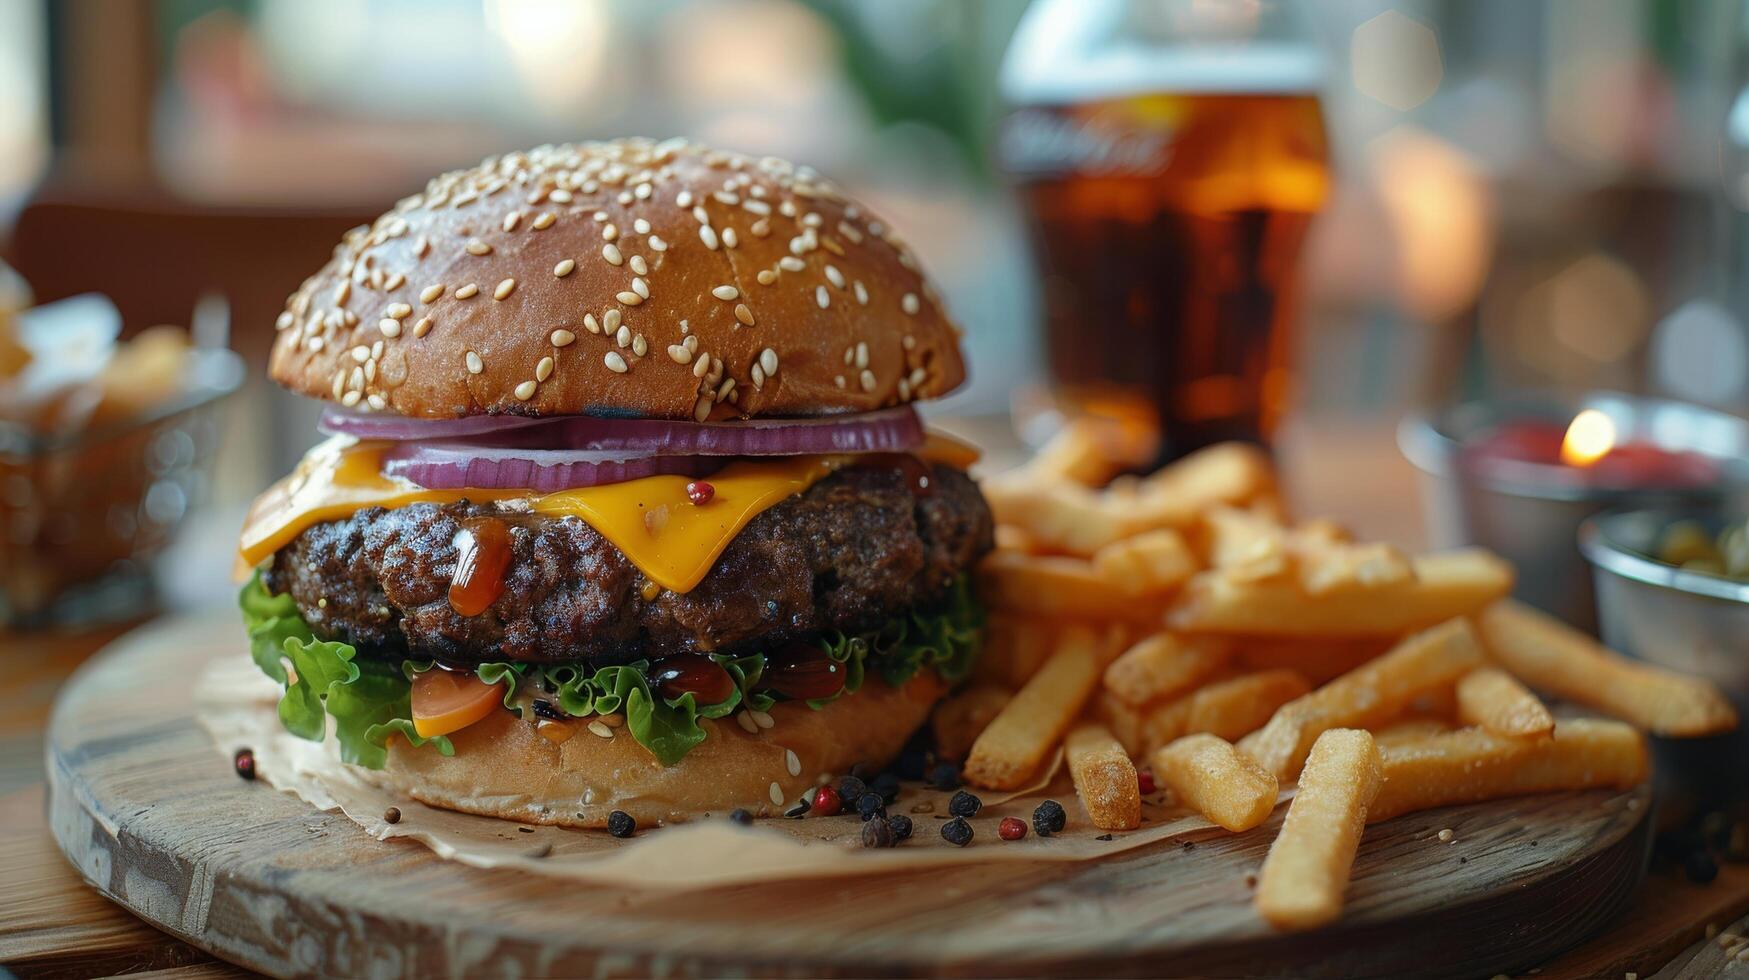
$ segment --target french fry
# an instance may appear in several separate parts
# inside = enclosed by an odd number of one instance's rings
[[[1224,570],[1228,576],[1238,580],[1259,581],[1286,575],[1291,568],[1287,529],[1248,510],[1222,506],[1211,509],[1204,514],[1204,552],[1210,565]]]
[[[1280,831],[1262,866],[1254,904],[1263,918],[1278,929],[1303,931],[1338,919],[1359,842],[1382,781],[1380,754],[1368,732],[1352,729],[1330,729],[1317,737]]]
[[[1076,484],[1058,481],[1046,482],[1034,480],[990,480],[981,486],[998,524],[1018,527],[1028,535],[1033,549],[1089,557],[1100,548],[1146,529],[1138,519],[1112,504],[1108,496]]]
[[[984,645],[973,667],[973,681],[1016,690],[1029,679],[1050,655],[1054,648],[1056,627],[1051,621],[992,611],[989,616]]]
[[[1555,728],[1555,721],[1546,706],[1514,678],[1498,668],[1484,666],[1468,672],[1456,685],[1456,715],[1461,724],[1481,727],[1495,734],[1513,737],[1535,737],[1547,735]]]
[[[1405,639],[1388,653],[1281,707],[1263,728],[1245,737],[1239,745],[1283,782],[1296,776],[1315,740],[1326,730],[1348,727],[1369,728],[1397,717],[1411,701],[1431,690],[1444,687],[1481,663],[1482,655],[1469,622],[1459,617]]]
[[[1375,637],[1288,637],[1255,636],[1235,638],[1234,664],[1254,670],[1291,669],[1305,676],[1314,684],[1322,684],[1383,654],[1395,644],[1395,638]]]
[[[1373,731],[1376,744],[1380,746],[1382,752],[1385,747],[1402,742],[1414,742],[1429,736],[1451,731],[1453,727],[1442,718],[1423,716],[1406,718],[1386,725]]]
[[[1599,710],[1657,735],[1667,737],[1697,737],[1729,731],[1737,725],[1736,711],[1715,685],[1704,679],[1681,675],[1622,656],[1599,645],[1584,634],[1537,610],[1510,599],[1490,605],[1476,620],[1490,658],[1534,689]]]
[[[1132,706],[1115,697],[1109,690],[1100,689],[1094,695],[1091,715],[1104,724],[1131,757],[1139,757],[1145,754],[1149,746],[1148,723],[1152,713]]]
[[[1375,823],[1412,811],[1539,792],[1606,787],[1628,788],[1646,779],[1649,769],[1645,738],[1629,724],[1605,719],[1561,720],[1549,738],[1531,739],[1502,736],[1476,727],[1390,742],[1383,750],[1385,784],[1367,817]]]
[[[938,753],[946,758],[963,759],[976,738],[1012,699],[1013,692],[1005,688],[988,685],[974,685],[946,699],[934,709],[931,722]]]
[[[1230,646],[1225,640],[1215,637],[1189,637],[1168,633],[1156,633],[1141,640],[1120,654],[1106,669],[1103,679],[1105,689],[1119,700],[1133,707],[1142,708],[1177,696],[1204,680],[1225,664],[1230,654]]]
[[[1243,675],[1206,685],[1190,694],[1182,728],[1184,733],[1210,733],[1230,742],[1264,726],[1280,707],[1310,692],[1311,685],[1304,676],[1292,670],[1280,669]]]
[[[1146,532],[1105,545],[1093,554],[1092,561],[1096,572],[1119,589],[1131,595],[1161,595],[1177,588],[1200,568],[1196,557],[1177,530],[1164,528]]]
[[[1400,585],[1413,579],[1414,571],[1408,558],[1394,546],[1382,543],[1349,544],[1327,543],[1301,549],[1297,557],[1297,569],[1301,587],[1308,596],[1323,597],[1339,593],[1362,592]]]
[[[1096,687],[1107,660],[1106,637],[1085,626],[1071,626],[1061,631],[1056,651],[976,738],[962,772],[967,781],[992,789],[1009,790],[1023,786],[1059,741]]]
[[[1158,449],[1158,431],[1151,426],[1108,417],[1081,416],[1068,421],[1020,470],[1027,478],[1063,480],[1089,487],[1101,487],[1120,471],[1147,463],[1155,457]]]
[[[1033,615],[1082,619],[1143,619],[1157,616],[1163,597],[1134,596],[1101,575],[1089,561],[1072,557],[1027,555],[997,551],[986,557],[977,569],[978,591],[990,608]]]
[[[1268,818],[1277,801],[1279,786],[1275,777],[1223,739],[1207,733],[1183,736],[1151,754],[1154,773],[1171,789],[1180,801],[1196,810],[1212,822],[1230,831],[1239,832],[1258,826]]]
[[[1074,786],[1091,823],[1098,828],[1107,830],[1133,829],[1139,826],[1141,801],[1137,771],[1126,750],[1105,727],[1097,723],[1083,723],[1070,731],[1064,742],[1066,761]]]
[[[1044,550],[1029,531],[1019,526],[1011,524],[997,524],[994,533],[996,548],[1000,550],[1028,553],[1038,553]]]
[[[1169,626],[1183,631],[1269,635],[1360,636],[1401,634],[1476,611],[1509,591],[1514,577],[1510,565],[1483,550],[1461,550],[1418,557],[1411,562],[1415,574],[1411,579],[1317,596],[1308,595],[1295,580],[1235,581],[1217,568],[1194,575],[1175,598],[1167,619]]]
[[[1172,463],[1143,478],[1138,488],[1138,501],[1148,515],[1149,526],[1184,526],[1203,511],[1220,504],[1244,504],[1261,495],[1276,492],[1273,468],[1266,453],[1256,445],[1230,442],[1207,447]]]

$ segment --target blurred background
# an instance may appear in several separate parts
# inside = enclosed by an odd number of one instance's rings
[[[514,147],[627,134],[676,135],[812,163],[905,231],[968,332],[972,382],[932,413],[974,419],[1034,411],[1049,373],[1045,326],[1063,270],[1033,244],[1041,207],[1036,166],[1064,133],[1025,128],[1022,110],[1100,96],[1098,76],[1076,92],[1067,60],[1015,42],[1024,0],[0,0],[0,252],[41,303],[96,291],[113,301],[124,339],[158,323],[197,324],[197,343],[232,346],[246,361],[244,388],[205,431],[151,451],[186,464],[217,439],[216,468],[190,467],[157,515],[184,524],[162,583],[174,603],[228,591],[232,540],[246,502],[314,441],[314,407],[269,389],[260,376],[280,304],[340,236],[434,174]],[[1268,22],[1285,5],[1294,19],[1269,67],[1312,108],[1311,164],[1287,190],[1293,226],[1260,225],[1260,262],[1302,287],[1297,304],[1281,302],[1281,376],[1268,379],[1281,453],[1336,464],[1292,469],[1315,497],[1365,525],[1377,494],[1415,493],[1409,468],[1390,448],[1394,421],[1407,410],[1507,392],[1612,390],[1670,396],[1739,413],[1749,406],[1749,293],[1734,273],[1749,260],[1749,101],[1737,102],[1749,71],[1749,5],[1721,0],[1322,0],[1304,5],[1183,0],[1191,18]],[[1129,39],[1091,38],[1133,61],[1141,34],[1183,40],[1209,24],[1151,23],[1127,10]],[[1155,91],[1234,84],[1231,63],[1212,76],[1148,78]],[[1167,279],[1219,276],[1221,271],[1149,254]],[[1411,505],[1405,518],[1368,530],[1416,545],[1421,531]],[[1347,508],[1356,459],[1381,461]],[[1238,91],[1272,88],[1241,73]],[[1042,32],[1067,45],[1075,29]]]

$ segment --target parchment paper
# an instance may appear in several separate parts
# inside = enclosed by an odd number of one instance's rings
[[[974,819],[975,841],[961,849],[939,836],[951,794],[908,782],[887,812],[909,814],[915,825],[912,838],[889,850],[860,847],[861,819],[856,816],[763,819],[746,828],[720,816],[646,830],[625,841],[599,831],[522,824],[433,808],[377,786],[338,759],[333,737],[319,744],[286,733],[276,715],[278,688],[243,658],[215,661],[196,688],[196,717],[212,736],[227,765],[238,747],[253,749],[258,778],[323,810],[339,810],[377,840],[404,838],[420,842],[441,857],[481,868],[504,868],[616,886],[676,891],[793,879],[927,869],[995,861],[1088,861],[1144,846],[1220,831],[1200,816],[1173,806],[1164,793],[1144,801],[1142,827],[1133,831],[1106,832],[1091,826],[1058,759],[1038,785],[1013,794],[979,793],[985,805]],[[1066,830],[1047,839],[1031,832],[1031,811],[1045,799],[1057,799],[1069,814]],[[999,840],[996,825],[1007,815],[1028,822],[1028,836],[1018,843]],[[399,808],[401,819],[392,825],[383,818],[389,807]]]

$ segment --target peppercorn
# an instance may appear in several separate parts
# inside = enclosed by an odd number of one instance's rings
[[[384,821],[389,824],[395,824],[399,823],[402,817],[402,813],[398,807],[394,806],[390,806],[385,811],[383,815]]]
[[[897,842],[897,836],[887,820],[878,817],[866,821],[863,825],[861,832],[861,843],[864,848],[889,848],[895,846]]]
[[[869,784],[869,789],[882,797],[885,802],[890,803],[896,800],[900,790],[900,779],[896,774],[889,772],[883,772],[875,777]]]
[[[868,791],[868,787],[862,779],[854,775],[847,775],[840,780],[837,789],[840,799],[852,806]]]
[[[826,817],[835,816],[841,812],[842,805],[840,793],[829,786],[820,786],[815,790],[811,804],[812,811],[819,816]]]
[[[688,482],[685,488],[688,499],[695,505],[702,506],[709,503],[714,498],[714,487],[711,483],[701,480],[697,480]]]
[[[1061,804],[1054,800],[1047,800],[1038,805],[1032,816],[1032,824],[1037,834],[1042,837],[1048,837],[1063,830],[1066,825],[1066,813]]]
[[[1013,817],[1005,817],[999,822],[998,833],[1000,838],[1006,841],[1015,841],[1024,838],[1027,832],[1026,824],[1020,819]]]
[[[1145,796],[1151,795],[1156,792],[1157,787],[1153,773],[1149,770],[1140,770],[1138,773],[1138,787],[1140,795]]]
[[[945,762],[937,764],[930,773],[927,781],[930,786],[944,791],[958,789],[961,785],[961,776],[959,767],[952,763]]]
[[[730,821],[743,826],[751,825],[753,821],[753,817],[751,813],[744,808],[736,808],[731,811],[729,815]]]
[[[893,832],[896,841],[903,841],[909,839],[913,832],[913,823],[910,817],[901,814],[888,817],[887,821]]]
[[[885,812],[884,801],[878,793],[869,792],[864,794],[856,800],[856,809],[864,821],[868,821],[877,816],[884,816]]]
[[[972,827],[963,817],[954,817],[941,825],[940,835],[948,842],[959,847],[967,846],[972,840],[975,834]]]
[[[977,796],[967,791],[962,790],[955,793],[949,802],[949,813],[957,817],[971,817],[976,815],[982,807],[982,800]]]
[[[238,776],[247,781],[253,781],[256,777],[256,769],[254,753],[251,748],[241,748],[234,754],[234,768]]]
[[[614,810],[608,815],[607,828],[610,834],[617,838],[630,838],[636,830],[635,820],[623,810]]]

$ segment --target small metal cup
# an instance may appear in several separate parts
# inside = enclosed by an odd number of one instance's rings
[[[1602,639],[1610,648],[1650,663],[1712,680],[1730,697],[1742,717],[1749,720],[1749,583],[1683,570],[1650,558],[1664,529],[1679,519],[1698,520],[1715,534],[1728,521],[1741,521],[1744,510],[1684,510],[1640,510],[1602,515],[1586,521],[1580,529],[1579,546],[1593,567]],[[1654,739],[1660,795],[1679,809],[1712,808],[1749,799],[1749,728],[1719,736],[1692,740]]]
[[[1575,542],[1580,523],[1602,511],[1627,508],[1710,509],[1733,503],[1749,509],[1749,423],[1730,415],[1686,403],[1615,393],[1596,393],[1575,399],[1528,399],[1468,403],[1436,416],[1410,416],[1398,427],[1399,448],[1422,472],[1430,541],[1436,548],[1482,545],[1510,560],[1517,570],[1515,597],[1594,634],[1597,626],[1591,578]],[[1463,463],[1463,449],[1470,440],[1494,425],[1535,419],[1563,424],[1585,408],[1600,409],[1613,420],[1622,442],[1648,442],[1667,449],[1699,453],[1719,460],[1721,479],[1716,485],[1681,489],[1613,488],[1537,482],[1533,466],[1518,467],[1525,472],[1479,474]]]

